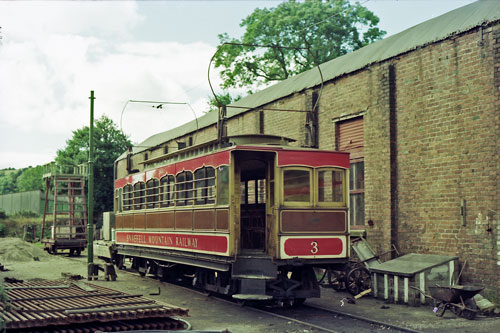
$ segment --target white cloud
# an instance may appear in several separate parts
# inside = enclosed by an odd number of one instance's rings
[[[0,46],[0,140],[11,140],[1,128],[9,128],[9,132],[17,131],[16,145],[22,148],[17,153],[6,147],[0,147],[0,168],[11,166],[20,167],[45,163],[55,156],[56,150],[63,148],[72,131],[87,125],[89,121],[89,91],[94,90],[96,95],[95,108],[95,118],[105,113],[119,125],[122,109],[128,99],[189,102],[200,117],[206,109],[206,99],[209,94],[207,79],[207,66],[216,47],[201,42],[186,44],[175,42],[137,42],[128,38],[132,27],[142,19],[137,13],[136,3],[130,2],[56,2],[0,2],[0,19],[4,38]],[[160,110],[144,105],[128,105],[123,116],[123,131],[131,135],[132,141],[139,142],[156,133],[175,127],[193,119],[192,111],[185,106],[165,107]],[[44,142],[44,151],[33,154],[24,152],[33,142],[39,145]],[[213,83],[216,87],[219,81],[213,71]]]
[[[35,40],[41,41],[54,34],[62,34],[92,36],[100,36],[106,38],[128,38],[132,29],[145,18],[137,12],[137,3],[132,1],[12,1],[0,3],[0,17],[5,38],[17,41]]]

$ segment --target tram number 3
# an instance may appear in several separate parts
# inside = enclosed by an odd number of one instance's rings
[[[312,245],[311,252],[313,254],[317,254],[319,250],[318,245],[319,244],[315,241],[314,241],[312,242],[311,243],[311,247]]]

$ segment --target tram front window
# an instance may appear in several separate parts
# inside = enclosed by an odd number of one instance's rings
[[[284,170],[284,202],[311,202],[311,172],[308,170],[302,170],[293,169],[289,170]]]

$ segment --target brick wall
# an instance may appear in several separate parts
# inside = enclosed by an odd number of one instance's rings
[[[465,281],[486,285],[495,280],[498,288],[498,269],[495,261],[497,236],[496,226],[489,231],[482,218],[491,210],[498,211],[498,147],[499,141],[498,120],[499,112],[493,74],[494,66],[492,28],[483,30],[482,38],[478,30],[414,51],[400,58],[396,63],[397,128],[398,138],[397,144],[398,184],[397,204],[399,246],[403,252],[413,252],[458,255],[462,263],[468,260],[463,275]],[[461,215],[461,203],[465,199],[465,222]]]
[[[372,226],[366,226],[369,241],[377,252],[389,250],[392,242],[403,252],[458,255],[461,263],[467,262],[462,277],[465,282],[481,284],[500,289],[500,226],[498,222],[500,209],[499,177],[500,169],[500,25],[475,30],[426,46],[325,83],[319,103],[319,149],[335,149],[335,121],[364,114],[365,201],[365,222],[372,220]],[[263,111],[263,125],[258,109],[228,119],[228,135],[263,133],[295,138],[295,146],[306,145],[306,112]],[[312,109],[312,90],[307,90],[271,103],[262,108],[288,109],[305,111]],[[198,132],[196,144],[216,138],[215,125]],[[465,200],[465,221],[460,213]]]

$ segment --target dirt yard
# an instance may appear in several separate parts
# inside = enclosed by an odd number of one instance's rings
[[[192,330],[205,330],[222,331],[227,329],[231,332],[284,332],[299,333],[317,332],[304,326],[280,319],[262,315],[245,308],[210,297],[202,293],[158,281],[151,278],[141,278],[140,276],[122,271],[117,271],[118,277],[116,281],[105,281],[104,276],[100,275],[99,280],[90,282],[92,283],[132,294],[141,294],[156,301],[190,309],[189,310],[190,317],[185,318],[192,326]],[[0,238],[0,263],[10,271],[0,272],[0,280],[3,281],[5,277],[21,279],[26,281],[44,279],[51,280],[60,279],[69,274],[87,276],[86,253],[79,257],[70,257],[65,253],[55,256],[49,255],[40,248],[16,238]],[[157,294],[160,289],[160,295],[150,295]]]
[[[227,302],[190,289],[162,282],[148,277],[142,278],[137,274],[117,270],[118,277],[116,281],[106,281],[100,272],[99,280],[90,282],[95,284],[132,294],[141,294],[156,301],[189,309],[190,318],[186,318],[194,330],[202,330],[240,332],[275,332],[306,333],[320,331],[287,320],[269,316],[246,307],[240,307],[233,303]],[[352,305],[341,301],[350,294],[337,292],[329,288],[322,288],[322,298],[307,300],[306,304],[310,304],[386,322],[424,332],[482,332],[489,333],[497,331],[500,326],[500,318],[479,316],[476,320],[466,320],[447,313],[444,318],[435,317],[430,306],[413,307],[397,304],[391,304],[368,296],[358,300]],[[87,258],[85,252],[79,257],[70,257],[65,253],[55,256],[47,254],[38,246],[13,238],[0,238],[0,262],[8,271],[0,271],[0,281],[7,277],[28,281],[40,279],[55,280],[70,275],[81,275],[87,282]]]

